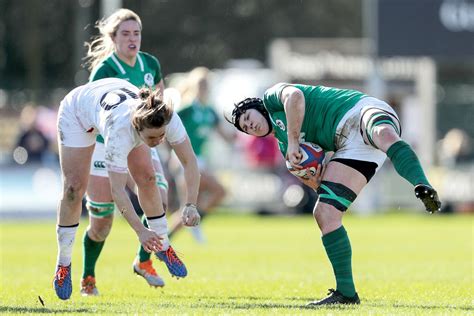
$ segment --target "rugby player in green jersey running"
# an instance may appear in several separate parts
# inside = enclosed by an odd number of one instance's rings
[[[178,112],[183,124],[188,132],[193,149],[197,157],[201,176],[197,206],[201,215],[201,220],[225,199],[226,192],[223,186],[208,167],[204,151],[209,139],[214,131],[224,140],[229,144],[233,142],[235,133],[230,133],[223,128],[219,117],[212,106],[209,103],[209,69],[202,67],[198,67],[190,71],[183,89],[182,98],[184,105]],[[171,225],[170,236],[180,230],[183,226],[181,220],[175,216],[179,217],[179,213],[175,213],[171,220]],[[201,225],[190,228],[193,235],[198,242],[205,243],[205,237],[201,230]]]
[[[316,143],[326,151],[335,153],[323,168],[319,167],[315,175],[300,181],[317,191],[319,197],[313,211],[314,217],[322,233],[322,241],[334,271],[337,287],[329,290],[328,297],[308,304],[310,306],[337,304],[360,304],[353,280],[351,259],[352,251],[348,235],[342,224],[342,218],[344,213],[363,188],[380,168],[388,156],[399,174],[414,186],[415,196],[421,199],[427,211],[431,213],[439,211],[441,205],[436,192],[427,179],[416,155],[410,146],[400,138],[401,128],[397,115],[387,103],[354,90],[349,90],[320,86],[281,83],[272,87],[265,92],[263,100],[256,98],[248,98],[236,104],[230,116],[226,117],[239,131],[252,135],[261,137],[272,133],[279,143],[280,151],[294,168],[302,168],[298,165],[302,156],[299,150],[299,144],[304,141]]]
[[[163,98],[164,85],[159,61],[152,55],[140,51],[142,24],[139,16],[129,9],[119,9],[107,18],[96,23],[101,36],[88,44],[89,49],[86,59],[91,72],[90,81],[111,77],[124,79],[138,87],[148,87],[155,90]],[[103,137],[99,135],[97,139],[90,171],[90,178],[87,190],[87,207],[89,211],[90,223],[83,237],[84,267],[81,283],[81,294],[85,296],[98,294],[95,277],[95,266],[112,225],[114,212],[114,203],[110,190],[108,175],[104,161],[105,157]],[[133,265],[133,271],[144,278],[150,286],[157,287],[164,286],[164,281],[157,273],[152,264],[150,253],[140,246]],[[157,183],[165,211],[167,207],[167,195],[168,185],[156,149],[152,148],[151,153],[156,174]],[[196,191],[197,187],[189,186],[189,182],[186,178],[188,198],[195,194],[190,191]],[[148,227],[145,217],[143,217],[143,224]],[[166,217],[163,217],[164,225],[166,225]],[[134,181],[130,179],[132,188]],[[169,251],[173,251],[171,247]]]

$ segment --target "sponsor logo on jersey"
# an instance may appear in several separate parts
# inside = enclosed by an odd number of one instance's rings
[[[285,125],[284,125],[283,121],[278,119],[279,120],[276,120],[275,124],[283,131],[287,130],[286,129]]]
[[[150,87],[152,87],[154,84],[154,78],[152,74],[150,73],[146,73],[144,76],[144,80],[145,84],[149,86]]]
[[[93,164],[94,168],[99,169],[104,169],[106,168],[105,161],[94,161]]]

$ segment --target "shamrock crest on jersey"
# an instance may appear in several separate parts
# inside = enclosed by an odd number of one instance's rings
[[[154,78],[152,74],[150,73],[146,73],[144,76],[144,81],[147,86],[152,87],[154,84]]]
[[[276,125],[283,131],[287,130],[286,129],[285,125],[282,120],[278,119],[275,122]]]

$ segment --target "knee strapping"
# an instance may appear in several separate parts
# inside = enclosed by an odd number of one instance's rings
[[[115,204],[112,202],[99,202],[91,201],[91,200],[87,198],[86,208],[88,209],[90,215],[94,217],[102,218],[110,215],[114,213],[115,208]]]
[[[160,173],[155,173],[156,180],[156,184],[159,188],[163,188],[164,190],[168,190],[168,183],[164,175]]]
[[[317,191],[319,197],[319,201],[333,206],[341,212],[345,212],[355,199],[356,199],[357,195],[350,189],[343,184],[327,181],[323,181]]]

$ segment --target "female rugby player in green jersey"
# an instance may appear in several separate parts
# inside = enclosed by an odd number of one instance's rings
[[[400,138],[401,128],[399,120],[393,109],[386,103],[357,91],[318,86],[280,83],[272,87],[265,92],[263,100],[256,98],[248,98],[235,105],[231,116],[227,118],[239,131],[261,137],[272,133],[279,143],[280,150],[293,167],[300,169],[301,154],[299,150],[299,144],[304,141],[316,143],[326,151],[335,152],[324,168],[319,167],[316,175],[301,181],[318,192],[319,198],[313,210],[314,217],[322,233],[322,241],[334,272],[337,286],[336,290],[330,289],[329,297],[308,304],[314,306],[333,304],[359,304],[360,301],[353,282],[351,257],[352,251],[348,235],[342,224],[342,218],[344,213],[362,189],[379,169],[388,156],[399,174],[413,185],[416,197],[421,199],[427,211],[433,213],[439,210],[441,205],[436,192],[429,183],[415,153],[409,145]]]
[[[129,9],[120,9],[106,19],[99,21],[97,26],[100,31],[100,36],[88,44],[89,49],[86,59],[91,72],[90,81],[111,77],[124,79],[138,87],[145,86],[156,90],[163,96],[164,86],[160,63],[154,56],[140,51],[142,26],[139,16]],[[84,257],[84,269],[81,284],[81,293],[85,296],[98,294],[95,277],[95,266],[105,241],[110,231],[113,220],[114,206],[108,182],[107,173],[104,163],[103,139],[99,135],[91,165],[90,178],[87,190],[87,207],[89,211],[90,224],[84,235],[83,241]],[[164,281],[157,273],[152,264],[150,253],[140,246],[138,253],[133,264],[133,271],[144,278],[152,287],[164,287]],[[166,211],[168,186],[156,149],[151,149],[152,158],[156,173],[157,183]],[[188,186],[188,196],[192,190],[197,189]],[[142,223],[147,226],[145,216]]]
[[[226,193],[224,188],[207,165],[204,151],[208,141],[215,130],[223,140],[232,144],[235,135],[224,130],[219,118],[212,106],[209,103],[209,69],[202,67],[198,67],[190,71],[183,89],[182,98],[184,105],[178,112],[183,124],[188,132],[193,149],[197,157],[201,176],[200,181],[198,200],[197,206],[201,215],[201,220],[218,205],[225,197]],[[182,226],[180,219],[173,216],[171,220],[171,227],[170,236],[178,231]],[[198,242],[204,242],[205,239],[200,226],[192,227],[192,233]]]

